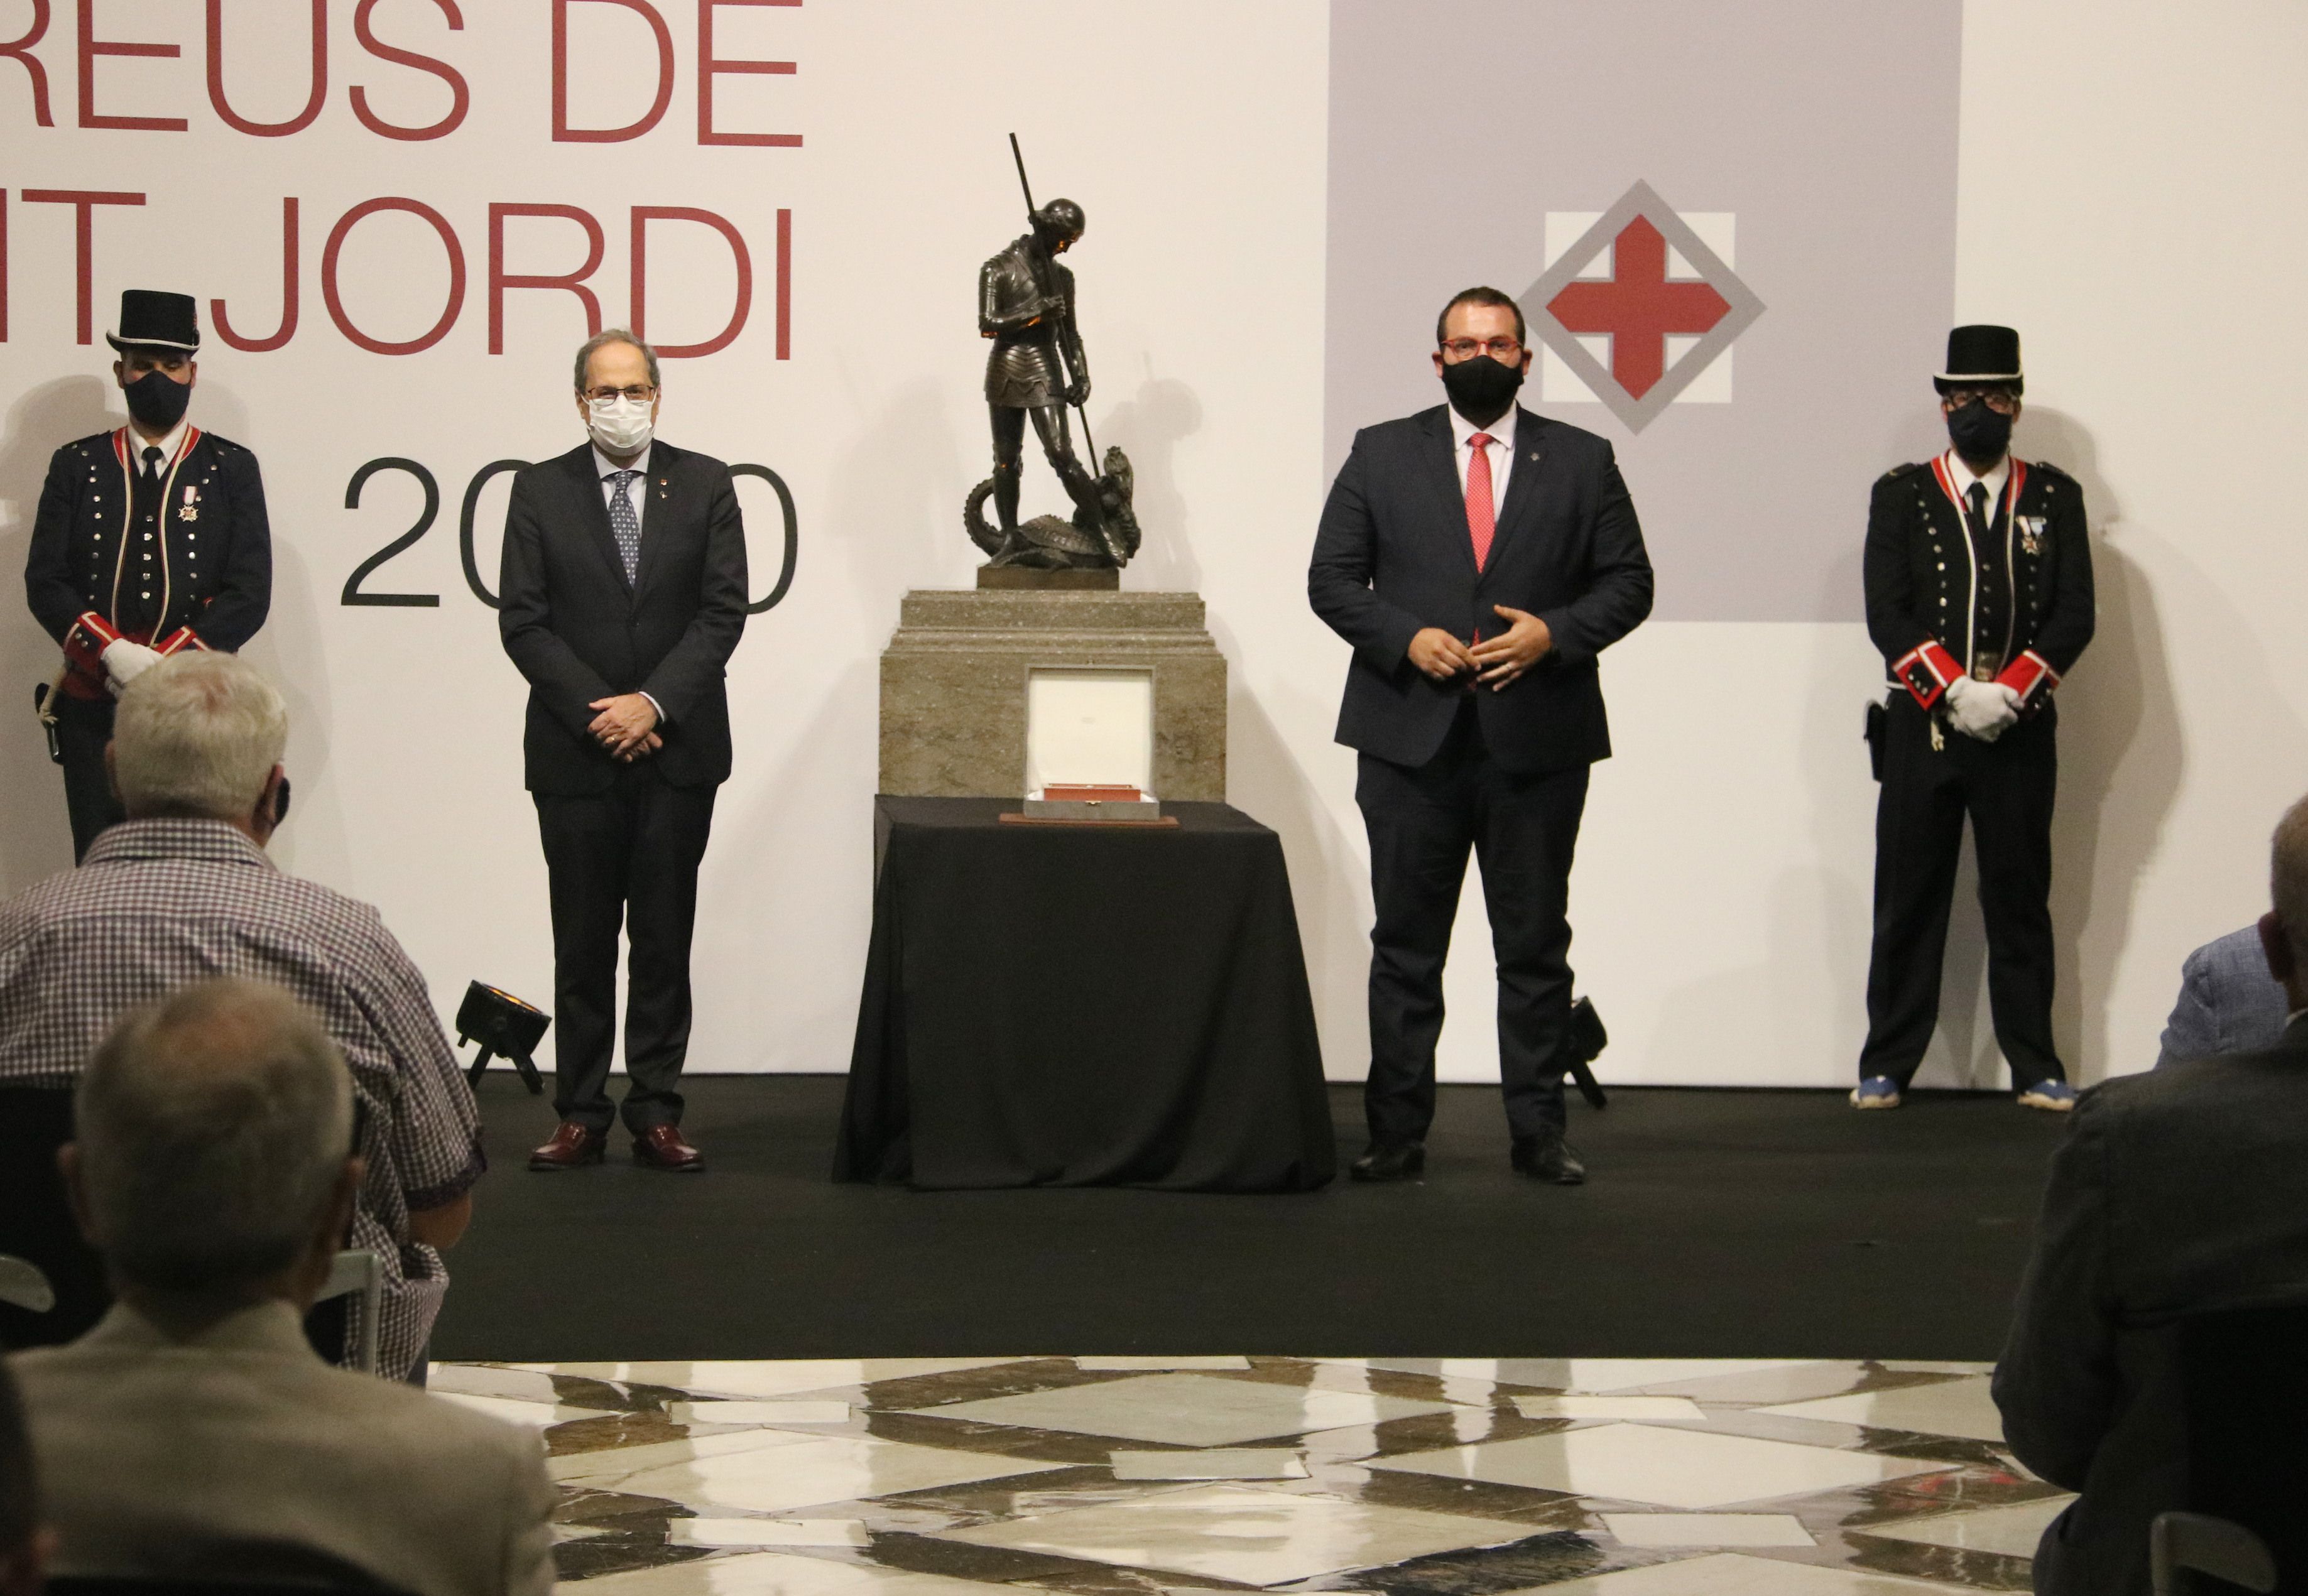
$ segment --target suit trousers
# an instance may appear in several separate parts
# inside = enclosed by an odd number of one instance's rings
[[[112,734],[116,708],[112,699],[83,699],[61,695],[56,702],[56,729],[76,864],[102,830],[126,819],[125,811],[112,789],[103,754]]]
[[[619,1116],[607,1093],[616,1027],[615,987],[618,935],[623,926],[629,947],[624,1054],[630,1082],[622,1104],[622,1120],[636,1136],[658,1124],[679,1122],[684,1103],[678,1088],[692,1022],[690,962],[699,866],[707,844],[717,787],[671,786],[645,759],[620,768],[607,790],[585,796],[534,794],[547,868],[555,944],[556,1051],[555,1108],[560,1118],[604,1133]]]
[[[1587,765],[1538,776],[1517,776],[1502,768],[1486,748],[1471,697],[1464,703],[1441,751],[1423,767],[1408,768],[1362,754],[1356,792],[1370,841],[1375,916],[1368,1002],[1372,1054],[1365,1096],[1368,1131],[1374,1145],[1423,1141],[1434,1111],[1435,1051],[1444,1017],[1442,975],[1471,848],[1479,864],[1496,960],[1498,1047],[1503,1093],[1510,1132],[1518,1140],[1561,1129],[1565,1121],[1563,1049],[1572,1002],[1567,886],[1590,775]]]
[[[1938,1018],[1946,935],[1966,818],[1973,828],[1980,902],[1988,948],[1988,984],[1994,1030],[2018,1089],[2065,1077],[2051,1035],[2055,947],[2048,902],[2052,871],[2051,830],[2056,785],[2055,717],[2050,709],[2022,718],[1991,745],[1945,730],[1941,750],[1931,746],[1931,716],[1902,691],[1889,704],[1877,819],[1873,947],[1867,986],[1869,1032],[1858,1065],[1859,1077],[1889,1077],[1905,1090],[1923,1059]]]

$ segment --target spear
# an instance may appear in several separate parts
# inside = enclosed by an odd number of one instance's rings
[[[1038,214],[1018,139],[1013,131],[1008,136],[1026,205],[1030,226]],[[1080,417],[1094,476],[1098,458],[1085,406],[1075,406]]]

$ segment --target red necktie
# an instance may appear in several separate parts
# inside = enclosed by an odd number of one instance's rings
[[[1467,519],[1478,572],[1485,567],[1493,541],[1495,523],[1491,468],[1486,450],[1493,440],[1487,433],[1477,433],[1469,440],[1471,452],[1468,468],[1465,496]]]

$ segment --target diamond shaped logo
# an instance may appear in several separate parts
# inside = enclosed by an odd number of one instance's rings
[[[1571,245],[1520,297],[1536,335],[1630,428],[1640,433],[1762,313],[1764,305],[1731,269],[1649,184],[1639,181]],[[1695,280],[1669,276],[1671,253],[1697,273]],[[1608,365],[1596,356],[1583,339],[1598,336],[1608,339]],[[1585,274],[1607,253],[1611,276],[1589,279]],[[1670,339],[1696,339],[1669,364]]]

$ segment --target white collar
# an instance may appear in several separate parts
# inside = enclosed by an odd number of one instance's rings
[[[176,458],[190,424],[188,419],[180,418],[176,426],[157,442],[148,442],[141,433],[132,425],[126,428],[126,439],[132,468],[141,469],[146,448],[156,447],[161,450],[161,464],[164,468]]]
[[[646,477],[654,447],[653,440],[629,466],[620,466],[610,460],[595,443],[590,445],[597,478],[606,478],[615,472],[630,469]]]
[[[1485,433],[1495,443],[1504,446],[1512,454],[1520,407],[1511,403],[1505,414],[1489,427],[1477,428],[1453,408],[1446,406],[1446,412],[1453,436],[1454,447],[1462,450],[1468,447],[1470,439],[1479,431]]]
[[[1985,486],[1991,508],[2001,499],[2011,474],[2011,458],[2008,452],[1985,474],[1975,474],[1956,450],[1951,448],[1943,458],[1951,482],[1954,485],[1958,499],[1968,502],[1969,488],[1975,482]]]

